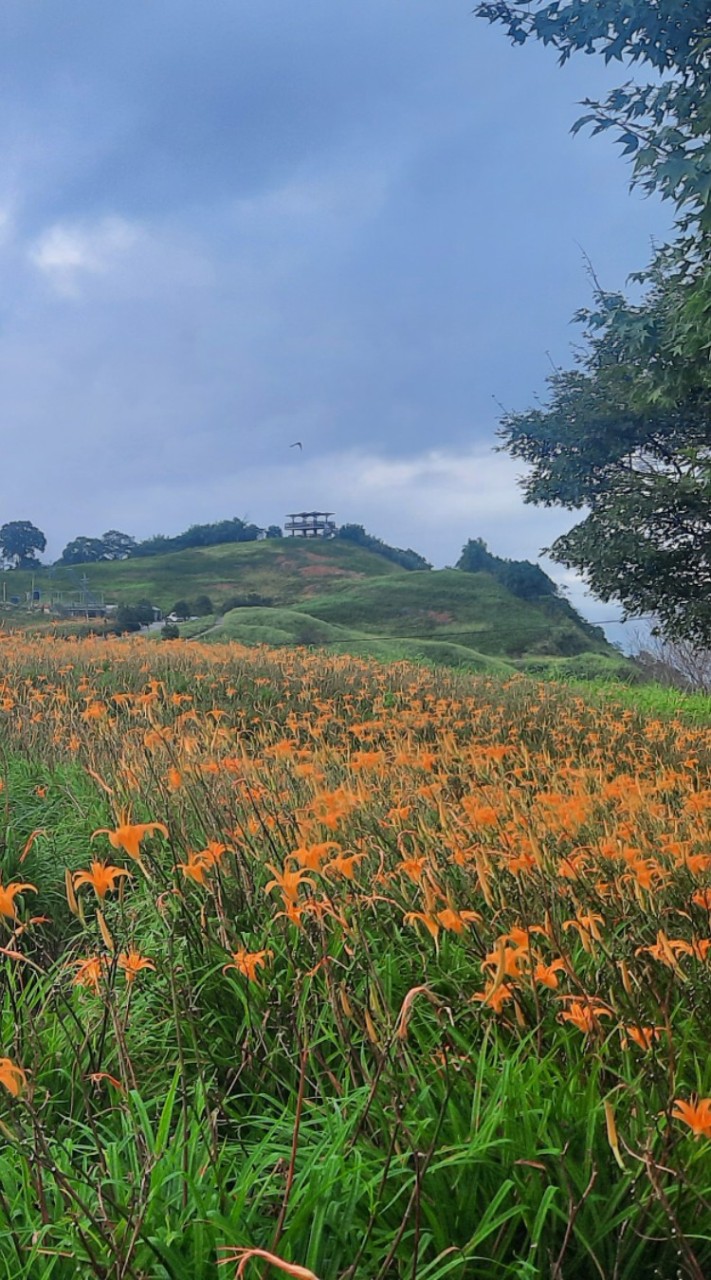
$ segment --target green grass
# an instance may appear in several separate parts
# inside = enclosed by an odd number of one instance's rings
[[[26,881],[20,915],[50,917],[16,933],[7,919],[0,968],[0,1054],[24,1064],[30,1085],[18,1100],[0,1086],[0,1280],[232,1280],[237,1264],[219,1265],[228,1250],[258,1244],[328,1280],[648,1280],[711,1274],[711,1142],[693,1138],[670,1113],[673,1098],[711,1095],[709,962],[681,956],[681,973],[648,954],[662,928],[686,940],[708,924],[690,896],[710,877],[670,861],[653,894],[634,895],[626,861],[593,852],[612,832],[656,859],[665,839],[703,841],[704,787],[708,772],[708,735],[620,715],[622,689],[609,711],[574,686],[333,661],[328,655],[143,644],[31,645],[11,639],[4,647],[6,705],[0,711],[0,860],[3,884]],[[497,966],[496,941],[530,925],[529,949],[568,960],[556,991],[529,983],[527,961],[516,978],[517,1002],[496,1015],[477,998]],[[324,908],[294,924],[268,883],[305,840],[361,852],[354,879],[316,871],[299,889],[300,901]],[[123,889],[99,901],[83,886],[81,916],[72,913],[63,878],[97,857],[131,870]],[[145,836],[142,870],[102,833],[129,803],[134,821],[162,820],[169,831]],[[611,1004],[610,1017],[589,1038],[563,1019],[566,1000],[582,991]],[[432,934],[409,914],[450,906],[476,912],[465,929]],[[549,803],[592,794],[597,804],[573,831],[548,820]],[[224,853],[204,884],[189,880],[176,866],[212,839]],[[113,964],[102,922],[116,954],[133,945],[154,964],[130,989]],[[333,827],[307,823],[316,796],[344,794],[358,796]],[[227,965],[237,947],[268,948],[268,961],[255,982]],[[96,953],[105,961],[100,991],[75,986],[76,959]],[[622,1041],[620,1028],[669,1025],[650,1054]],[[507,862],[531,838],[547,862],[521,876]],[[603,931],[595,948],[570,926],[582,911],[594,911]],[[403,871],[403,858],[426,857],[431,881]],[[255,1260],[244,1280],[276,1280],[281,1273]],[[615,1115],[622,1155],[613,1155],[605,1102]],[[362,644],[437,645],[437,641],[364,638]],[[285,608],[279,620],[286,635],[306,616]],[[467,851],[474,840],[491,870],[486,880]],[[587,861],[573,881],[559,868],[582,853]],[[183,782],[173,789],[168,769],[178,765]],[[500,827],[475,811],[492,805]],[[686,1266],[691,1247],[701,1271]]]
[[[145,597],[167,612],[177,600],[209,595],[217,608],[231,597],[256,594],[273,604],[230,611],[224,618],[201,619],[182,625],[181,635],[211,641],[234,639],[246,644],[319,646],[389,661],[404,658],[476,670],[510,670],[503,663],[526,661],[544,666],[554,658],[561,664],[595,658],[594,676],[616,674],[624,676],[625,660],[562,599],[521,600],[487,574],[469,574],[454,570],[406,572],[374,553],[337,539],[318,543],[289,539],[221,546],[85,567],[91,589],[105,593],[107,601],[134,601]],[[77,577],[60,568],[35,574],[35,587],[43,592],[75,590]],[[18,623],[29,629],[57,628],[46,616],[5,612],[8,627]],[[31,575],[14,571],[6,576],[8,592],[20,595],[31,587]],[[563,664],[554,673],[569,674]]]
[[[307,646],[327,649],[333,652],[374,658],[382,662],[417,661],[437,665],[460,667],[472,671],[511,674],[512,669],[509,664],[468,647],[443,641],[403,637],[375,636],[344,626],[326,622],[310,613],[295,609],[259,608],[245,608],[231,611],[221,620],[197,620],[180,627],[182,637],[203,639],[215,643],[234,641],[247,645],[263,644],[275,647],[290,646]]]
[[[433,572],[398,573],[385,580],[371,580],[344,586],[336,593],[325,594],[299,604],[301,610],[324,621],[352,627],[371,634],[401,638],[433,639],[474,649],[495,656],[515,658],[530,654],[569,656],[587,651],[610,653],[610,646],[575,614],[565,600],[524,601],[514,596],[488,574],[467,574],[453,569]]]
[[[706,725],[711,723],[711,696],[703,693],[687,693],[654,683],[628,685],[602,680],[588,682],[585,691],[588,697],[596,694],[604,699],[631,706],[643,714],[668,719],[678,718],[686,722]]]
[[[358,578],[387,576],[397,572],[397,567],[382,557],[344,541],[322,541],[316,546],[306,540],[288,539],[215,546],[117,562],[77,566],[73,575],[64,568],[44,569],[33,575],[28,572],[16,571],[6,575],[7,593],[22,596],[33,585],[43,592],[77,590],[77,578],[86,572],[91,590],[104,592],[108,601],[134,601],[146,598],[168,611],[177,600],[208,594],[217,604],[232,595],[254,592],[272,599],[278,604],[287,605],[327,583],[348,582]]]

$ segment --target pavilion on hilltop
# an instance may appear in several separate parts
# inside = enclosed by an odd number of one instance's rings
[[[315,538],[328,538],[333,537],[336,531],[336,526],[332,512],[325,512],[311,511],[311,512],[288,513],[285,524],[285,532],[292,537]]]

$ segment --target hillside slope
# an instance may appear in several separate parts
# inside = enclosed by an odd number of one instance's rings
[[[458,570],[405,571],[378,554],[343,540],[316,543],[293,539],[222,545],[118,562],[93,564],[74,570],[44,569],[34,574],[34,586],[47,601],[53,592],[76,592],[84,567],[90,590],[104,593],[107,601],[133,603],[146,598],[167,612],[177,600],[209,595],[220,614],[225,603],[238,598],[245,605],[256,595],[261,607],[242,607],[186,626],[186,635],[212,642],[234,639],[248,644],[315,645],[387,659],[413,658],[483,670],[515,661],[573,660],[583,654],[620,661],[599,630],[584,621],[565,600],[550,596],[532,600],[519,599],[489,573],[468,573]],[[3,576],[7,594],[22,595],[33,587],[31,574],[14,571]],[[19,616],[6,610],[7,625]],[[23,625],[38,625],[40,614]],[[45,614],[44,627],[53,625]]]
[[[386,579],[344,585],[340,592],[321,595],[300,605],[301,610],[324,622],[355,627],[369,634],[393,637],[415,637],[462,645],[490,655],[520,658],[528,654],[572,656],[585,652],[610,653],[610,648],[599,630],[586,623],[563,598],[545,597],[535,600],[519,599],[487,573],[470,574],[455,569],[426,572],[399,573]]]
[[[287,605],[340,584],[399,573],[398,567],[381,556],[341,540],[325,541],[318,544],[300,539],[274,540],[258,542],[232,543],[148,557],[76,566],[73,572],[61,566],[42,569],[36,573],[12,571],[4,576],[8,595],[23,596],[33,585],[48,597],[54,591],[72,592],[77,590],[82,574],[86,573],[90,590],[105,593],[107,601],[133,603],[144,597],[167,612],[177,600],[208,594],[218,606],[231,596],[255,593],[268,598],[278,605]]]

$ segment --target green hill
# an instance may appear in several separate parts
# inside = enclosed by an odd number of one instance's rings
[[[565,599],[550,596],[523,601],[487,572],[469,573],[458,570],[406,571],[377,554],[346,541],[309,542],[289,539],[224,545],[86,566],[89,589],[104,593],[108,602],[131,603],[146,598],[167,612],[177,600],[209,595],[219,614],[184,625],[181,634],[213,643],[233,639],[247,644],[310,645],[393,660],[408,658],[482,670],[510,670],[536,661],[552,673],[593,662],[596,674],[625,665],[598,629],[585,622]],[[34,574],[34,587],[47,602],[53,593],[76,591],[83,567],[78,570],[44,569]],[[31,574],[14,571],[3,576],[7,595],[23,595],[33,587]],[[237,607],[223,613],[223,606],[236,598],[246,605],[257,596],[261,607]],[[43,626],[53,625],[45,614]],[[43,614],[31,622],[37,627]]]
[[[492,655],[519,658],[531,653],[570,657],[587,651],[610,652],[610,648],[597,630],[583,621],[566,601],[552,596],[533,601],[519,599],[487,573],[470,574],[454,569],[427,572],[397,573],[386,579],[344,585],[338,594],[328,593],[302,603],[301,610],[325,622],[355,627],[369,634],[393,637],[415,637],[461,645]]]
[[[208,594],[218,606],[232,596],[254,593],[269,598],[279,605],[289,604],[334,585],[401,572],[398,567],[381,556],[345,541],[335,540],[315,543],[299,539],[275,540],[256,542],[232,543],[153,556],[76,566],[73,571],[64,567],[44,568],[34,574],[14,570],[5,575],[7,593],[23,597],[33,584],[48,598],[53,591],[77,591],[81,576],[85,571],[91,590],[104,593],[107,601],[121,603],[146,598],[167,612],[177,600]]]

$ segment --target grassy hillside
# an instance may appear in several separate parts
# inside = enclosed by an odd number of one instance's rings
[[[547,597],[531,601],[519,599],[488,573],[471,574],[453,570],[407,572],[373,552],[341,540],[316,544],[298,540],[273,540],[183,551],[160,556],[85,566],[90,589],[104,594],[108,601],[131,603],[145,597],[167,612],[177,600],[209,595],[218,609],[232,597],[256,595],[272,603],[258,608],[238,608],[219,616],[188,624],[181,633],[210,641],[237,640],[247,644],[311,645],[388,660],[407,658],[483,670],[505,670],[504,663],[554,660],[565,665],[591,657],[619,672],[620,658],[595,629],[581,619],[565,600]],[[84,566],[72,572],[62,569],[44,570],[34,576],[34,586],[49,600],[53,591],[76,591]],[[32,587],[32,575],[14,571],[4,576],[7,594],[22,595]],[[6,626],[19,621],[17,611],[7,611]],[[30,621],[33,629],[42,623],[41,617]],[[45,616],[44,627],[55,625]]]
[[[33,584],[43,593],[76,590],[81,576],[85,571],[92,591],[104,591],[107,601],[133,602],[143,597],[167,611],[176,600],[208,593],[217,604],[233,595],[254,592],[271,598],[276,604],[287,605],[338,584],[399,573],[398,567],[378,555],[343,541],[326,541],[316,546],[304,540],[274,540],[260,542],[233,543],[207,548],[198,548],[165,555],[77,566],[73,573],[62,567],[44,569],[34,574],[17,570],[4,575],[8,597],[13,594],[23,597]]]
[[[518,658],[530,653],[570,656],[586,651],[609,652],[609,645],[562,600],[547,598],[537,601],[520,600],[488,574],[468,574],[453,569],[430,572],[398,573],[385,581],[374,580],[344,586],[339,593],[324,594],[299,606],[303,611],[326,622],[356,627],[367,633],[393,637],[435,639],[472,648],[488,654]]]
[[[236,641],[245,645],[294,646],[312,646],[329,649],[334,652],[375,658],[381,661],[394,662],[404,660],[419,661],[495,674],[506,674],[512,670],[508,664],[466,646],[437,640],[369,634],[347,625],[333,624],[322,620],[299,608],[273,608],[243,608],[232,610],[221,619],[196,620],[181,627],[181,636],[213,642]]]

